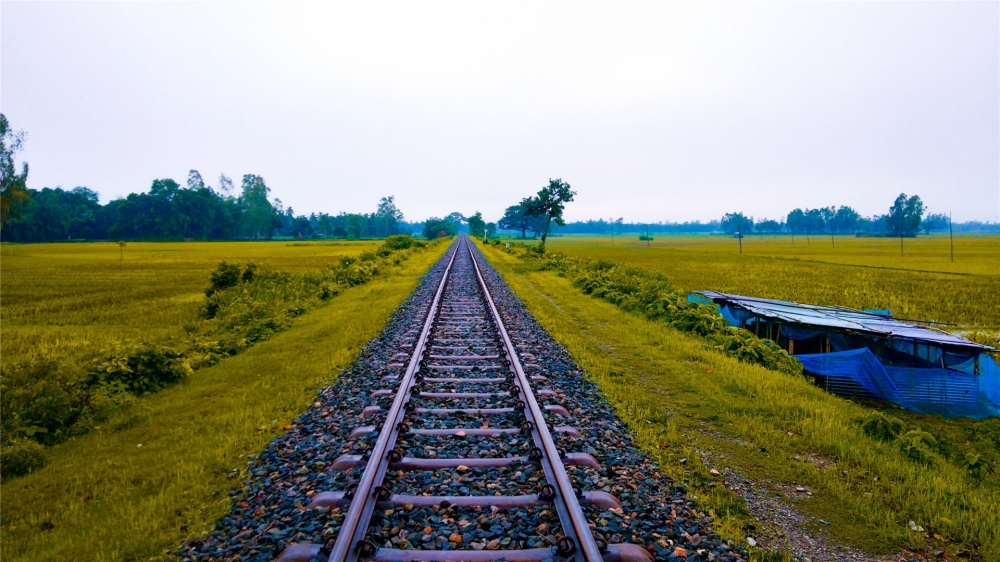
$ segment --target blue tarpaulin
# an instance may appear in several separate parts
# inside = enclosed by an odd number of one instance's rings
[[[981,354],[979,376],[946,369],[927,369],[884,366],[870,350],[863,348],[855,350],[820,354],[795,355],[808,373],[825,378],[827,388],[850,389],[853,382],[875,397],[883,399],[920,414],[937,414],[949,417],[983,418],[1000,415],[1000,369],[989,355]]]
[[[779,328],[776,333],[790,342],[811,341],[824,336],[827,353],[795,355],[809,373],[818,377],[818,382],[831,392],[850,397],[884,399],[916,413],[961,417],[981,418],[1000,415],[1000,368],[987,352],[994,349],[947,332],[898,320],[892,317],[889,309],[860,311],[843,307],[812,305],[704,291],[689,296],[689,300],[714,303],[730,325],[750,328],[758,322]]]

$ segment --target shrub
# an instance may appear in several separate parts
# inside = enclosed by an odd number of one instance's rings
[[[922,464],[931,464],[937,459],[932,448],[937,445],[937,441],[931,433],[925,431],[918,427],[917,429],[911,430],[900,436],[899,440],[907,456],[912,459]]]
[[[192,370],[183,354],[167,347],[149,344],[145,345],[120,345],[106,352],[103,359],[97,361],[86,379],[85,384],[90,387],[94,387],[112,384],[121,384],[125,391],[138,395],[154,392],[191,374]]]
[[[211,297],[215,292],[220,291],[236,286],[240,280],[240,268],[238,263],[230,263],[223,261],[215,271],[210,274],[210,287],[205,291],[206,297]]]
[[[254,278],[257,268],[257,264],[252,262],[248,263],[245,269],[242,274],[241,279],[242,282],[251,282]]]
[[[570,277],[573,283],[585,293],[612,303],[627,311],[643,315],[649,319],[662,321],[683,332],[695,334],[706,339],[711,347],[739,360],[764,366],[783,373],[798,375],[803,373],[802,365],[785,351],[772,342],[758,337],[744,329],[730,326],[715,306],[687,301],[686,295],[674,288],[668,279],[660,274],[603,260],[597,261],[584,261],[567,257],[559,252],[547,252],[539,246],[512,245],[507,251],[528,259],[542,259],[543,268],[556,271],[562,276]]]
[[[65,428],[78,418],[82,410],[84,394],[73,384],[79,379],[80,373],[49,358],[35,356],[25,363],[6,368],[0,388],[0,408],[3,412],[2,427],[4,436],[27,438],[46,444],[52,444],[65,437]]]
[[[891,442],[896,440],[906,429],[905,423],[897,418],[882,413],[878,411],[872,411],[867,414],[865,418],[861,420],[861,427],[865,434],[885,442]]]
[[[413,245],[414,241],[409,235],[393,235],[386,238],[381,246],[391,251],[395,251],[408,249]]]
[[[44,447],[38,443],[29,439],[21,438],[14,438],[0,448],[0,475],[5,478],[24,475],[43,467],[45,463],[45,454]]]

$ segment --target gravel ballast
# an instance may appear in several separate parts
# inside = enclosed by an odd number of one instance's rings
[[[361,454],[375,443],[376,431],[351,439],[351,432],[360,426],[382,426],[392,395],[372,396],[374,390],[395,388],[382,377],[408,358],[455,244],[393,315],[380,336],[369,343],[352,366],[321,392],[312,407],[293,422],[287,433],[276,438],[235,477],[245,478],[240,489],[232,493],[233,507],[206,538],[188,539],[175,554],[183,560],[275,560],[288,544],[310,543],[332,548],[347,508],[305,509],[314,494],[326,491],[342,491],[359,481],[363,466],[346,471],[328,469],[341,454]],[[636,449],[626,426],[566,352],[537,323],[497,273],[478,255],[480,269],[528,375],[544,375],[548,380],[534,386],[540,404],[562,405],[571,416],[545,414],[551,426],[575,426],[581,435],[557,431],[552,434],[558,446],[569,452],[590,453],[601,465],[601,470],[568,464],[565,471],[582,491],[605,491],[619,498],[621,510],[583,506],[594,533],[609,542],[639,544],[659,560],[738,560],[748,558],[743,546],[724,543],[712,531],[712,517],[700,512],[682,487],[660,472],[650,458]],[[562,528],[554,510],[543,506],[520,509],[413,507],[378,508],[366,538],[380,546],[411,549],[506,549],[551,547]],[[546,478],[538,465],[524,461],[501,467],[389,472],[385,483],[395,494],[480,495],[536,493]],[[488,437],[446,437],[405,434],[396,445],[407,456],[426,458],[525,456],[532,445],[523,433]],[[517,412],[484,418],[454,416],[420,420],[419,427],[445,428],[518,427],[525,418]],[[472,402],[416,397],[416,407],[460,408]],[[497,392],[474,382],[449,386],[457,392]],[[496,395],[487,407],[512,407],[516,398]],[[383,411],[363,417],[363,408],[380,405]],[[554,395],[537,394],[541,387],[553,389]]]

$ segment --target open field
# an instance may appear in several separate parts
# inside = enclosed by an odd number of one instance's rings
[[[312,244],[275,242],[233,242],[129,243],[123,251],[114,243],[3,245],[0,284],[3,299],[0,317],[4,329],[0,348],[5,364],[17,363],[27,355],[40,354],[72,362],[83,360],[115,343],[127,340],[156,341],[185,336],[184,324],[192,321],[202,303],[210,272],[223,260],[267,264],[278,270],[296,271],[322,268],[344,255],[354,256],[378,246],[379,241]]]
[[[690,486],[703,508],[716,514],[722,535],[741,539],[749,534],[745,525],[754,520],[742,499],[731,488],[737,474],[761,487],[760,497],[776,497],[806,517],[797,532],[817,534],[885,556],[911,546],[965,558],[977,551],[984,560],[1000,557],[1000,519],[992,506],[1000,502],[1000,482],[995,475],[979,481],[953,460],[974,451],[995,457],[1000,448],[1000,427],[995,420],[949,420],[885,410],[913,427],[923,427],[938,436],[938,449],[930,460],[912,459],[898,444],[880,441],[863,432],[860,423],[871,410],[824,392],[801,378],[743,363],[708,348],[703,340],[624,311],[608,302],[585,295],[557,272],[539,270],[540,262],[523,260],[491,247],[482,250],[546,330],[570,351],[576,361],[591,374],[623,420],[628,422],[639,444],[658,460],[663,470]],[[765,517],[753,534],[771,547],[785,543],[777,532],[789,533],[789,526],[779,529]],[[927,531],[914,533],[907,524],[912,520]],[[640,255],[638,249],[628,249],[613,255]],[[561,249],[574,244],[574,239],[559,239]],[[720,471],[720,477],[709,474],[711,467]],[[664,248],[656,256],[672,255]]]
[[[549,247],[575,257],[624,263],[663,273],[678,288],[686,291],[706,290],[819,304],[878,309],[890,308],[897,317],[934,321],[995,330],[1000,329],[1000,302],[995,297],[1000,291],[1000,236],[956,236],[955,241],[955,263],[950,261],[948,236],[921,237],[904,240],[905,256],[899,257],[899,239],[836,237],[833,247],[829,236],[812,236],[808,246],[805,237],[776,236],[747,236],[743,241],[743,255],[739,254],[739,241],[728,236],[658,236],[649,244],[638,241],[636,236],[616,236],[613,246],[610,236],[586,237],[572,236],[549,238]]]
[[[298,318],[292,328],[139,401],[119,423],[106,425],[51,448],[46,467],[3,484],[0,558],[7,560],[128,560],[163,559],[165,550],[177,547],[184,538],[203,533],[230,508],[227,492],[239,487],[243,478],[227,479],[227,472],[246,468],[246,455],[259,452],[289,421],[310,406],[316,391],[334,378],[383,327],[387,319],[414,288],[418,277],[439,258],[448,245],[438,244],[418,253],[365,284],[345,290],[327,305]],[[156,280],[160,267],[185,285],[172,295],[197,294],[207,285],[207,275],[220,258],[274,260],[283,268],[320,268],[337,255],[372,247],[367,243],[354,247],[251,244],[240,254],[238,244],[179,244],[175,247],[201,247],[200,260],[153,260],[157,248],[174,245],[149,245],[148,272],[138,265],[128,271],[136,279]],[[169,328],[171,319],[183,320],[183,315],[172,316],[152,290],[146,302],[161,307],[157,321]],[[134,315],[143,309],[141,304],[134,304]],[[168,282],[160,290],[173,291]],[[57,318],[54,311],[44,318]]]

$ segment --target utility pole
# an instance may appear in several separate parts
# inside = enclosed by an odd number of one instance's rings
[[[611,228],[611,242],[613,246],[614,240],[614,223],[613,219],[609,219],[610,224]]]
[[[742,232],[741,234],[742,221],[738,219],[738,231],[739,249],[741,255],[742,253]]]
[[[954,253],[953,232],[952,219],[951,212],[949,212],[949,223],[950,245],[950,250],[951,262],[954,263]]]

